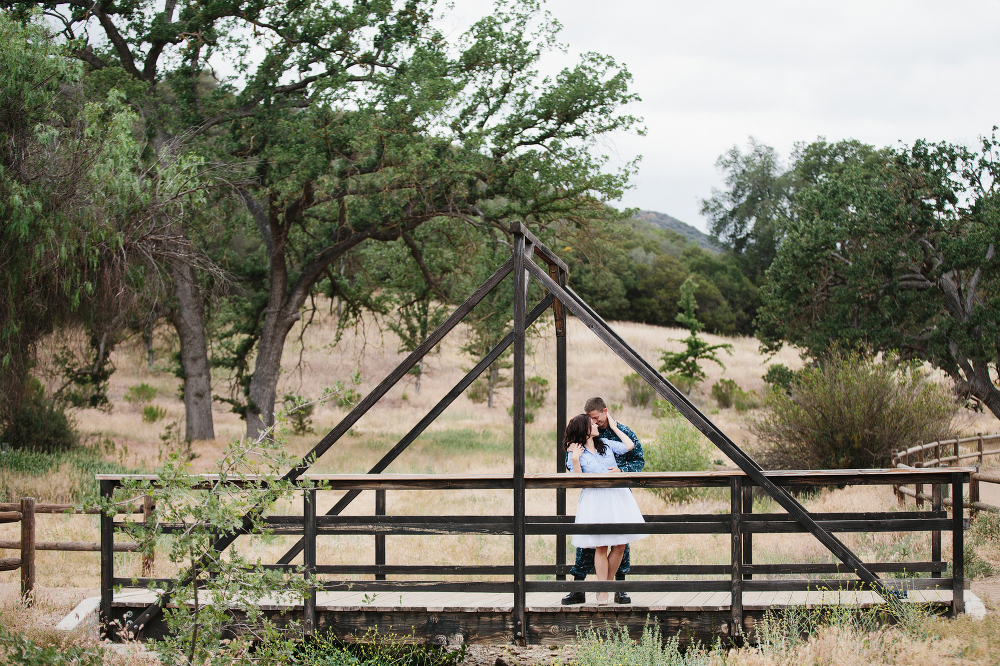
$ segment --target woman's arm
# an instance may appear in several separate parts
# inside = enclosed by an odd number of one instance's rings
[[[631,438],[630,438],[619,429],[617,421],[608,414],[608,422],[611,429],[619,438],[625,452],[633,449],[635,445]]]
[[[584,449],[584,447],[578,443],[572,443],[567,448],[568,453],[572,456],[572,472],[577,473],[583,473],[582,467],[580,462],[580,458]]]

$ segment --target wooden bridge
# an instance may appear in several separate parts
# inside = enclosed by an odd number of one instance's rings
[[[945,487],[959,498],[971,471],[964,468],[766,472],[615,333],[582,299],[566,286],[567,266],[518,222],[511,226],[513,256],[282,478],[308,486],[322,480],[324,489],[305,488],[302,515],[266,516],[263,520],[278,534],[302,536],[270,569],[296,570],[299,555],[311,591],[302,598],[260,599],[264,611],[301,622],[305,631],[329,631],[345,637],[370,628],[428,640],[462,642],[560,643],[573,636],[577,628],[616,622],[638,633],[648,620],[659,623],[665,632],[709,641],[720,634],[734,640],[750,632],[766,610],[786,605],[910,603],[918,600],[954,614],[964,612],[963,514],[960,508],[949,516],[937,500],[929,511],[883,511],[843,514],[810,514],[787,489],[870,484]],[[559,438],[567,419],[565,318],[567,308],[739,467],[737,471],[577,475],[564,474],[564,453]],[[308,469],[490,292],[510,274],[514,282],[513,329],[365,475],[306,476]],[[382,473],[460,394],[513,344],[513,395],[512,475],[395,475]],[[629,581],[567,581],[566,534],[632,532],[659,534],[727,534],[730,538],[729,564],[633,565]],[[648,515],[642,528],[629,524],[575,526],[566,512],[566,489],[585,487],[728,487],[731,507],[728,514]],[[555,474],[525,474],[524,388],[525,329],[551,307],[555,315],[557,436],[554,444]],[[171,603],[172,580],[118,578],[114,563],[114,534],[121,526],[112,514],[101,516],[102,621],[108,630],[117,619],[143,638],[164,632],[159,610]],[[511,561],[487,566],[385,564],[385,538],[418,534],[482,534],[514,536]],[[511,491],[514,511],[504,516],[388,516],[386,512],[386,491],[441,491],[472,489]],[[835,536],[836,532],[929,532],[932,556],[927,562],[863,562]],[[753,562],[753,534],[809,532],[839,561],[835,564]],[[316,561],[316,539],[359,534],[374,535],[374,561],[330,566]],[[570,590],[628,591],[634,598],[631,606],[560,606],[558,598]],[[527,565],[526,535],[556,535],[553,564]],[[557,490],[552,516],[526,516],[526,492],[545,489]],[[376,491],[373,516],[343,516],[344,509],[364,490]],[[253,509],[244,519],[242,528],[219,537],[211,547],[219,553],[248,531],[263,509]],[[783,512],[754,515],[751,492],[755,489],[773,498]],[[530,275],[548,292],[530,312],[525,306]],[[317,516],[317,492],[344,492],[326,515]],[[108,500],[127,477],[100,475],[101,495]],[[952,562],[950,572],[941,557],[941,532],[951,532]],[[133,585],[157,587],[160,591],[127,588]]]

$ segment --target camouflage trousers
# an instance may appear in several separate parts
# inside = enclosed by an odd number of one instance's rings
[[[569,570],[575,579],[583,579],[589,574],[595,574],[595,568],[594,562],[595,554],[595,549],[586,549],[576,548],[576,560],[574,566]],[[622,560],[617,572],[616,576],[623,576],[630,571],[630,548],[627,544],[622,559]]]

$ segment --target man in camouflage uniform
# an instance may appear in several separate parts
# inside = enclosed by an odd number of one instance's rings
[[[618,421],[618,428],[634,442],[634,448],[623,455],[615,455],[616,462],[621,472],[640,472],[644,467],[644,458],[640,441],[633,431],[627,426]],[[622,441],[609,426],[607,405],[601,397],[594,397],[586,401],[584,410],[598,426],[600,438]],[[569,570],[576,580],[585,580],[587,574],[595,573],[594,560],[596,550],[577,548],[575,566]],[[620,565],[615,575],[615,580],[625,580],[625,576],[630,570],[630,549],[627,545]],[[567,594],[561,601],[564,606],[585,603],[585,592],[580,591]],[[614,602],[620,604],[630,604],[631,600],[626,592],[615,592]]]

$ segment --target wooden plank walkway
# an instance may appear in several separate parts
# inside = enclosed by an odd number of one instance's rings
[[[377,593],[320,591],[317,595],[317,630],[332,632],[347,640],[370,629],[411,640],[443,643],[513,643],[513,594],[430,592],[390,592]],[[637,638],[648,621],[656,623],[666,635],[681,631],[682,642],[698,640],[708,644],[719,636],[728,637],[730,614],[730,592],[632,592],[633,604],[597,606],[594,593],[588,593],[586,605],[563,606],[560,602],[563,593],[536,592],[525,595],[529,644],[565,644],[571,642],[578,630],[616,624],[626,627]],[[873,591],[830,591],[784,592],[744,592],[744,633],[749,635],[767,611],[835,605],[866,608],[883,603],[881,597]],[[144,589],[125,588],[114,594],[113,615],[122,621],[134,616],[157,600],[154,593]],[[303,605],[298,598],[261,598],[258,603],[267,614],[287,620],[301,620]],[[942,613],[951,607],[951,590],[911,590],[902,602],[925,604]],[[147,638],[162,635],[163,629],[155,625],[142,632]]]

